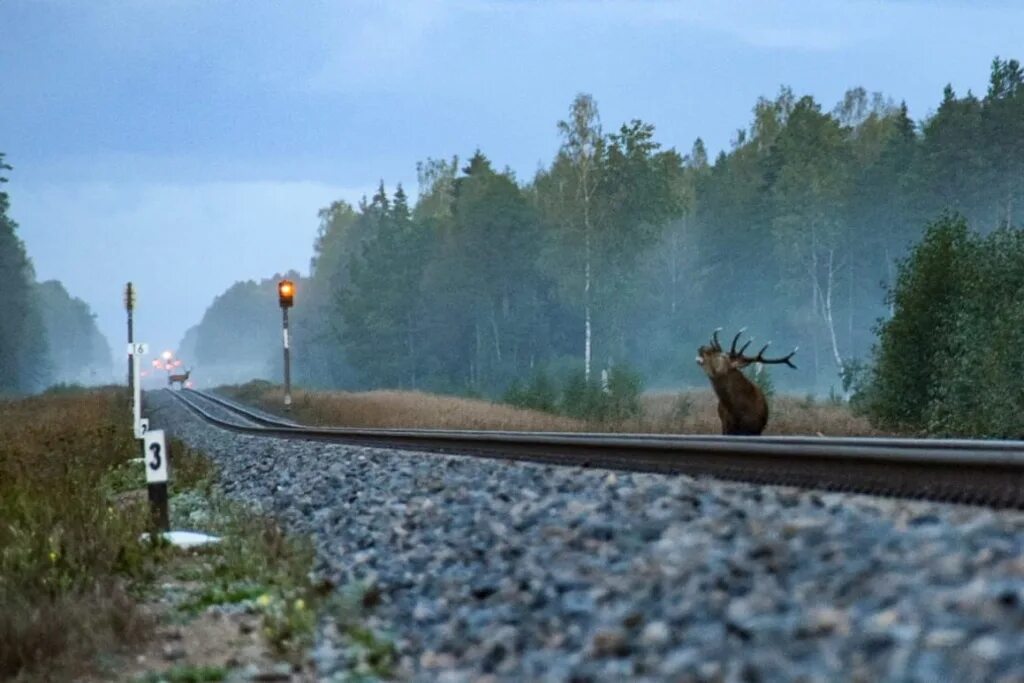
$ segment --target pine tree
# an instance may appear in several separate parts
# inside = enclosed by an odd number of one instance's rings
[[[51,374],[48,355],[48,342],[36,302],[33,288],[34,272],[22,242],[17,235],[17,224],[9,215],[10,201],[7,193],[0,189],[0,279],[3,283],[4,294],[0,302],[0,394],[35,391],[49,384]],[[4,154],[0,152],[0,173],[13,168],[4,162]],[[0,188],[8,179],[0,176]]]

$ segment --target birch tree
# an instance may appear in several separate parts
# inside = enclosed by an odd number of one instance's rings
[[[603,218],[597,203],[597,194],[601,178],[601,163],[605,146],[597,104],[589,94],[579,94],[572,103],[568,120],[559,121],[557,125],[562,141],[555,171],[562,171],[557,179],[557,200],[561,207],[558,220],[563,233],[580,250],[577,268],[582,272],[580,297],[583,311],[583,353],[585,378],[589,381],[592,362],[593,328],[593,269],[595,232]]]

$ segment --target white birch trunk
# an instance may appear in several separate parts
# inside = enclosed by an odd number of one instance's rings
[[[589,157],[584,157],[584,162],[581,169],[583,200],[585,251],[585,273],[584,294],[585,334],[584,363],[585,379],[588,383],[591,374],[592,356],[591,286],[592,277],[591,262],[591,230],[590,211],[591,195],[590,190]]]
[[[819,295],[821,299],[821,308],[822,316],[829,334],[833,359],[840,373],[844,370],[844,363],[839,349],[833,314],[832,297],[835,271],[834,266],[834,250],[830,249],[828,253],[827,270],[827,277],[823,294],[819,288]],[[843,399],[849,401],[848,391],[843,390]]]
[[[584,350],[585,372],[585,379],[589,381],[591,369],[592,343],[591,312],[590,298],[591,280],[591,275],[589,255],[589,248],[585,268],[584,302],[585,322],[585,346]]]
[[[895,275],[893,265],[893,260],[890,254],[888,246],[885,246],[885,257],[888,274],[888,286],[890,290],[895,286]],[[893,318],[895,313],[895,308],[894,301],[892,301],[890,296],[890,300],[888,305],[889,311],[889,319]]]

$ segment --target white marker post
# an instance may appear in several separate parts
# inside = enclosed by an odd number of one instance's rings
[[[140,370],[141,356],[148,353],[148,344],[144,343],[134,343],[128,345],[128,351],[132,361],[133,392],[132,401],[133,426],[134,434],[137,439],[143,438],[144,432],[142,424],[142,416]]]
[[[155,529],[161,532],[169,532],[168,491],[167,487],[168,471],[167,463],[168,457],[163,430],[153,430],[145,433],[143,438],[144,444],[143,456],[151,513],[151,519]]]

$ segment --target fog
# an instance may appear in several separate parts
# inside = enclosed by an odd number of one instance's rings
[[[291,272],[300,280],[294,322],[296,382],[317,386],[397,386],[497,395],[517,378],[583,366],[590,319],[592,373],[611,366],[632,368],[651,390],[701,384],[692,353],[720,325],[726,342],[740,326],[782,353],[799,344],[798,371],[772,369],[773,381],[789,392],[841,390],[840,366],[869,360],[876,321],[888,314],[883,295],[899,260],[930,220],[948,206],[965,212],[979,232],[1019,218],[1018,189],[993,183],[999,123],[962,127],[954,114],[974,115],[968,92],[984,100],[991,87],[991,59],[1015,57],[1024,10],[1005,2],[969,7],[927,3],[752,3],[708,7],[651,3],[364,3],[294,9],[281,5],[137,4],[9,3],[0,4],[0,25],[12,27],[0,60],[0,151],[11,166],[4,189],[37,281],[56,280],[90,307],[113,353],[113,375],[118,378],[125,338],[121,289],[131,279],[139,290],[136,338],[178,353],[200,386],[280,375],[280,315],[272,289],[277,274]],[[635,118],[652,126],[652,148],[625,164],[607,158],[594,201],[602,216],[581,233],[581,206],[564,188],[585,185],[563,129],[579,92],[593,96],[605,145]],[[580,253],[588,229],[598,241],[588,292]],[[456,156],[456,168],[419,177],[416,163]],[[954,89],[946,128],[927,133],[943,106],[946,83]],[[391,211],[399,184],[408,196],[408,221]],[[489,165],[474,176],[463,170],[478,149]],[[353,217],[318,213],[340,200],[353,207]],[[899,149],[900,121],[911,121],[914,137]],[[253,283],[217,306],[213,301],[247,280]],[[383,229],[393,242],[365,253]],[[352,276],[352,263],[366,258],[376,265]],[[388,208],[372,206],[381,179]]]
[[[1017,61],[994,59],[984,98],[943,89],[935,114],[914,122],[906,105],[855,87],[831,108],[783,87],[774,98],[758,98],[751,121],[713,162],[699,137],[686,155],[661,143],[655,124],[635,120],[605,127],[595,98],[580,93],[557,126],[562,140],[551,161],[525,182],[478,150],[468,159],[430,159],[418,164],[418,198],[384,184],[354,207],[342,200],[322,209],[310,277],[298,280],[300,302],[293,312],[297,381],[308,386],[351,389],[384,387],[501,396],[517,384],[545,375],[563,383],[574,373],[636,376],[652,390],[704,385],[693,356],[716,328],[729,348],[767,351],[771,338],[779,342],[764,358],[770,361],[799,346],[798,368],[772,367],[770,383],[780,390],[848,398],[872,362],[878,325],[891,315],[889,294],[903,277],[903,262],[931,223],[955,211],[980,235],[1022,223],[1024,149],[1006,143],[1024,137],[1024,72]],[[196,358],[213,377],[244,379],[242,367],[262,377],[279,377],[274,329],[275,278],[237,284],[218,297],[193,333]]]

